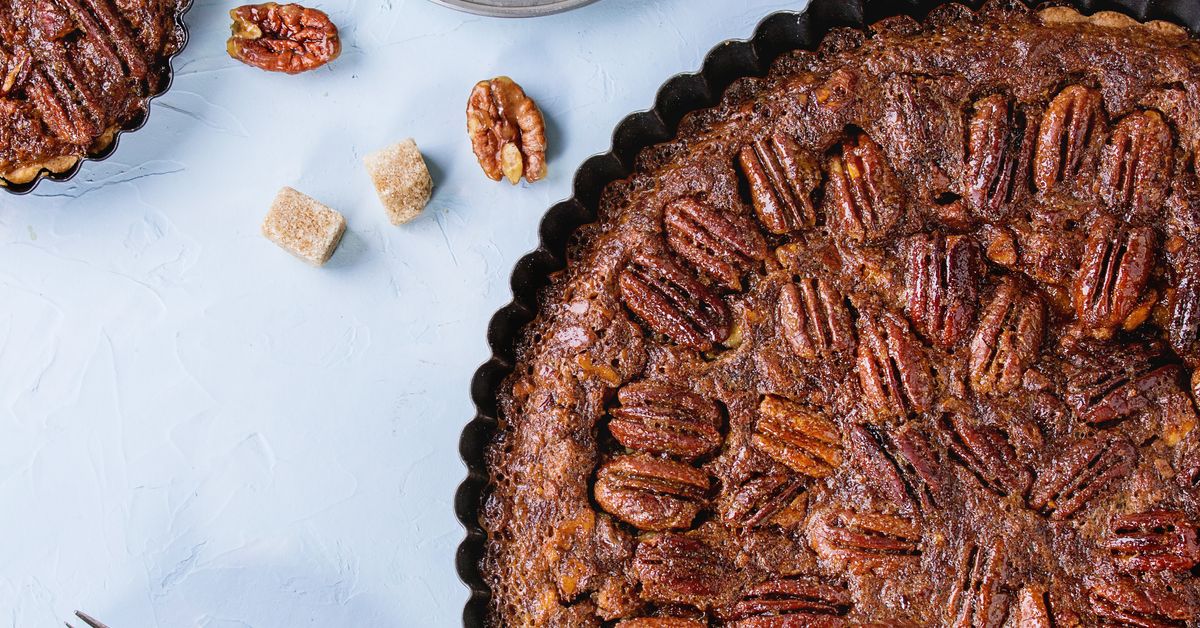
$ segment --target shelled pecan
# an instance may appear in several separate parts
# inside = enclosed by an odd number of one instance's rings
[[[1029,498],[1029,506],[1054,520],[1067,520],[1087,506],[1090,501],[1103,495],[1106,491],[1111,490],[1109,485],[1121,479],[1133,469],[1136,461],[1137,451],[1128,440],[1121,436],[1112,437],[1102,434],[1072,445],[1053,460],[1049,467],[1040,473]]]
[[[804,359],[812,359],[852,349],[854,345],[854,333],[845,297],[826,281],[818,278],[804,277],[793,283],[784,284],[780,289],[776,312],[782,333],[797,356]]]
[[[670,385],[649,381],[627,384],[618,391],[618,399],[621,405],[610,409],[609,431],[617,441],[627,448],[652,453],[673,455],[685,459],[693,459],[708,454],[720,446],[723,440],[721,432],[722,412],[716,403],[698,394]]]
[[[888,311],[862,313],[859,319],[858,332],[859,337],[857,367],[866,402],[877,415],[902,419],[910,412],[922,413],[932,407],[933,381],[929,363],[919,342],[915,339],[902,318]]]
[[[640,252],[635,254],[619,277],[620,292],[627,306],[652,330],[666,336],[678,344],[707,352],[729,336],[730,314],[724,302],[671,258],[660,254]]]
[[[1030,163],[1036,136],[1034,125],[1027,124],[1024,116],[1001,95],[994,94],[974,102],[972,117],[968,128],[966,190],[965,198],[973,214],[989,222],[1001,221],[1006,218],[1013,205],[1023,199],[1028,193]]]
[[[722,210],[694,198],[683,198],[672,202],[666,207],[664,217],[666,240],[669,246],[681,257],[720,284],[731,290],[742,290],[742,276],[767,256],[767,249],[765,241],[750,218]]]
[[[825,191],[825,212],[837,232],[854,241],[869,243],[877,242],[890,235],[904,215],[902,187],[880,147],[868,135],[859,133],[849,138],[842,145],[841,153],[831,157],[827,166],[829,179]]]
[[[836,424],[809,408],[797,403],[775,395],[766,395],[760,403],[758,419],[752,441],[756,447],[781,464],[810,477],[823,477],[829,475],[839,466],[841,458],[840,434]]]
[[[907,312],[918,332],[938,348],[949,349],[967,334],[973,322],[978,295],[978,279],[981,273],[981,258],[975,242],[968,236],[946,236],[938,232],[915,236],[909,243],[909,256],[906,274]]]
[[[1034,179],[1038,189],[1044,193],[1061,185],[1078,192],[1089,188],[1103,142],[1106,122],[1102,106],[1102,98],[1098,90],[1078,85],[1072,85],[1063,89],[1051,102],[1042,119],[1033,163]]]
[[[769,232],[782,235],[814,226],[818,220],[812,196],[821,183],[820,165],[812,154],[800,148],[795,139],[783,132],[776,132],[741,148],[738,154],[738,161],[749,185],[751,198],[759,220]]]
[[[1168,196],[1173,160],[1173,143],[1170,129],[1161,114],[1152,110],[1141,110],[1127,116],[1116,125],[1103,151],[1100,172],[1100,192],[1110,209],[1128,220],[1151,221],[1161,210]]]
[[[974,391],[985,394],[1001,394],[1010,392],[1018,386],[1025,371],[1037,359],[1044,333],[1045,309],[1039,296],[1026,290],[1016,280],[1009,280],[1000,284],[992,298],[984,309],[970,345],[969,362],[970,380]]]

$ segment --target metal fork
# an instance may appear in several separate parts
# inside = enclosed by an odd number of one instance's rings
[[[81,611],[75,611],[75,616],[85,624],[91,628],[109,628],[108,626],[85,613]],[[67,628],[75,628],[70,622],[64,622]]]

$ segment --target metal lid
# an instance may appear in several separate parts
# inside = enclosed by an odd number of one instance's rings
[[[499,17],[531,17],[542,16],[565,11],[583,6],[591,3],[596,0],[430,0],[434,3],[459,10],[481,15]]]

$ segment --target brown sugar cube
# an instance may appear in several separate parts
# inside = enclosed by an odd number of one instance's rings
[[[310,197],[289,187],[284,187],[280,191],[262,225],[262,234],[287,251],[311,264],[318,266],[323,265],[331,256],[341,240],[346,224],[345,219],[341,214]]]
[[[410,138],[366,156],[364,163],[373,181],[380,199],[386,210],[393,225],[399,225],[410,221],[418,215],[430,200],[433,183],[425,162],[414,140]]]

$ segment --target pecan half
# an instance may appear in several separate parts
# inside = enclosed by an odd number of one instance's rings
[[[671,202],[665,210],[664,219],[667,243],[674,251],[717,282],[732,290],[740,290],[742,276],[767,256],[767,245],[751,218],[724,211],[693,198],[683,198]]]
[[[616,624],[616,628],[707,628],[708,624],[704,621],[683,618],[667,617],[650,617],[646,618],[638,618],[622,620]]]
[[[230,56],[247,64],[264,70],[292,74],[308,71],[324,65],[340,56],[341,44],[337,28],[324,12],[295,4],[269,3],[241,6],[230,10],[232,35],[227,42],[227,50]]]
[[[709,477],[705,472],[676,461],[655,458],[642,454],[635,454],[618,457],[602,465],[598,472],[594,487],[595,501],[606,511],[629,524],[644,530],[661,531],[688,527],[702,508],[709,485]]]
[[[723,440],[721,434],[722,414],[718,404],[704,397],[674,386],[649,381],[627,384],[618,391],[618,399],[621,405],[610,410],[609,431],[618,442],[628,448],[656,454],[665,454],[691,459],[706,455],[720,446]]]
[[[1100,336],[1108,336],[1136,310],[1154,265],[1154,231],[1148,227],[1128,227],[1110,216],[1105,216],[1094,222],[1087,241],[1076,281],[1074,296],[1076,313],[1081,324]]]
[[[1177,466],[1176,482],[1180,487],[1193,492],[1200,493],[1200,446],[1193,441],[1191,448],[1182,450],[1179,455]]]
[[[1123,477],[1133,469],[1137,454],[1135,447],[1124,437],[1108,437],[1101,434],[1073,445],[1054,460],[1050,467],[1040,474],[1031,493],[1029,506],[1054,520],[1066,520],[1081,510],[1094,498],[1103,493],[1109,484]]]
[[[978,299],[977,288],[981,259],[978,248],[969,236],[945,236],[939,233],[915,236],[909,243],[909,257],[906,276],[907,298],[907,313],[918,331],[934,345],[943,349],[949,349],[965,336],[972,324]]]
[[[638,252],[620,275],[619,284],[622,296],[629,309],[654,331],[663,334],[678,344],[706,352],[729,336],[730,315],[724,302],[667,256]]]
[[[1070,188],[1090,188],[1090,180],[1103,141],[1105,121],[1102,109],[1102,97],[1097,90],[1077,85],[1065,87],[1052,101],[1042,119],[1033,164],[1035,184],[1043,193],[1062,184]]]
[[[1093,612],[1100,618],[1116,624],[1146,628],[1183,628],[1200,615],[1200,609],[1182,597],[1167,590],[1161,585],[1145,584],[1128,578],[1119,578],[1108,581],[1103,581],[1091,587],[1089,594],[1089,601]]]
[[[1021,200],[1028,193],[1030,162],[1036,134],[1033,125],[1026,124],[1024,117],[1011,106],[1005,97],[998,94],[985,97],[975,102],[968,132],[967,155],[966,199],[969,207],[975,215],[989,222],[998,222],[1006,218],[1013,205]]]
[[[812,196],[821,183],[820,166],[815,157],[801,148],[794,138],[784,132],[777,132],[741,148],[738,155],[738,161],[749,185],[750,195],[759,220],[771,233],[782,235],[815,226],[817,218]]]
[[[1026,291],[1016,280],[1008,280],[1000,284],[991,300],[984,309],[975,334],[970,344],[969,362],[970,382],[976,392],[984,394],[1002,394],[1010,392],[1018,386],[1027,368],[1037,359],[1044,333],[1045,308],[1039,295]]]
[[[962,548],[957,566],[957,574],[949,596],[946,612],[947,625],[957,628],[998,627],[1004,623],[1007,607],[1007,596],[1001,588],[1005,569],[1003,542],[997,542],[982,547],[970,541]]]
[[[746,591],[742,599],[720,613],[725,626],[732,628],[766,628],[770,626],[791,626],[830,625],[826,622],[846,615],[852,607],[852,598],[845,587],[828,583],[815,577],[792,577],[772,580],[755,585]]]
[[[1113,552],[1120,567],[1125,570],[1135,572],[1187,572],[1200,563],[1200,545],[1197,541],[1197,530],[1184,513],[1173,511],[1152,511],[1113,517],[1111,525],[1111,534],[1102,546]]]
[[[799,473],[816,478],[828,476],[839,466],[841,458],[840,434],[835,423],[802,405],[775,395],[765,395],[759,406],[759,416],[752,439],[753,445],[773,459]]]
[[[545,177],[547,173],[545,123],[540,109],[518,84],[508,77],[502,76],[478,82],[469,96],[466,112],[468,132],[474,153],[486,176],[496,181],[506,178],[514,185],[524,176],[528,182],[533,183]]]
[[[830,157],[828,165],[829,178],[825,195],[826,212],[836,231],[855,241],[873,243],[889,237],[904,215],[902,187],[879,146],[865,134],[859,133],[843,142],[841,154]]]
[[[861,470],[861,476],[897,505],[928,511],[936,507],[938,494],[942,487],[939,471],[940,463],[935,451],[924,438],[908,430],[900,430],[894,436],[880,428],[868,425],[855,425],[850,432],[850,441],[856,461]]]
[[[1029,470],[1019,459],[1004,433],[994,428],[975,425],[973,418],[965,414],[953,413],[941,420],[948,450],[952,457],[957,461],[985,487],[1000,496],[1014,495],[1023,498],[1030,488],[1032,478]]]
[[[699,539],[678,534],[668,533],[643,539],[636,549],[633,564],[633,571],[642,586],[643,597],[651,602],[697,604],[720,594],[728,584],[726,580],[730,567],[717,548]]]
[[[1190,255],[1178,270],[1176,286],[1170,301],[1170,316],[1167,329],[1172,348],[1181,355],[1193,359],[1200,358],[1200,257]]]
[[[776,472],[770,472],[753,477],[731,491],[721,511],[723,522],[732,527],[742,529],[751,529],[774,523],[781,515],[794,508],[798,500],[802,498],[805,488],[802,476]]]
[[[1081,626],[1078,616],[1070,610],[1057,608],[1053,603],[1049,591],[1039,585],[1027,585],[1021,589],[1015,607],[1015,627],[1020,628],[1055,628],[1061,626]]]
[[[1100,174],[1100,193],[1111,209],[1129,220],[1151,220],[1158,214],[1165,203],[1169,191],[1173,144],[1171,132],[1162,115],[1153,110],[1143,110],[1128,115],[1116,125],[1102,154]]]
[[[851,510],[841,510],[816,518],[810,539],[819,556],[835,563],[834,568],[844,567],[855,573],[863,573],[879,567],[891,565],[920,556],[921,528],[916,522],[898,515],[857,513]]]
[[[864,312],[858,321],[859,341],[857,363],[859,377],[867,404],[879,415],[903,418],[910,412],[924,412],[932,406],[933,382],[930,367],[922,348],[902,318],[888,311],[877,313]]]
[[[777,306],[777,315],[782,333],[798,357],[809,360],[854,348],[854,337],[850,314],[845,297],[825,280],[805,276],[796,282],[783,285],[780,290]]]
[[[1151,355],[1142,355],[1131,351],[1118,354],[1104,363],[1096,364],[1084,363],[1068,378],[1066,399],[1078,418],[1090,424],[1099,425],[1110,425],[1127,419],[1151,405],[1152,393],[1177,384],[1179,365],[1162,363],[1162,358]]]

